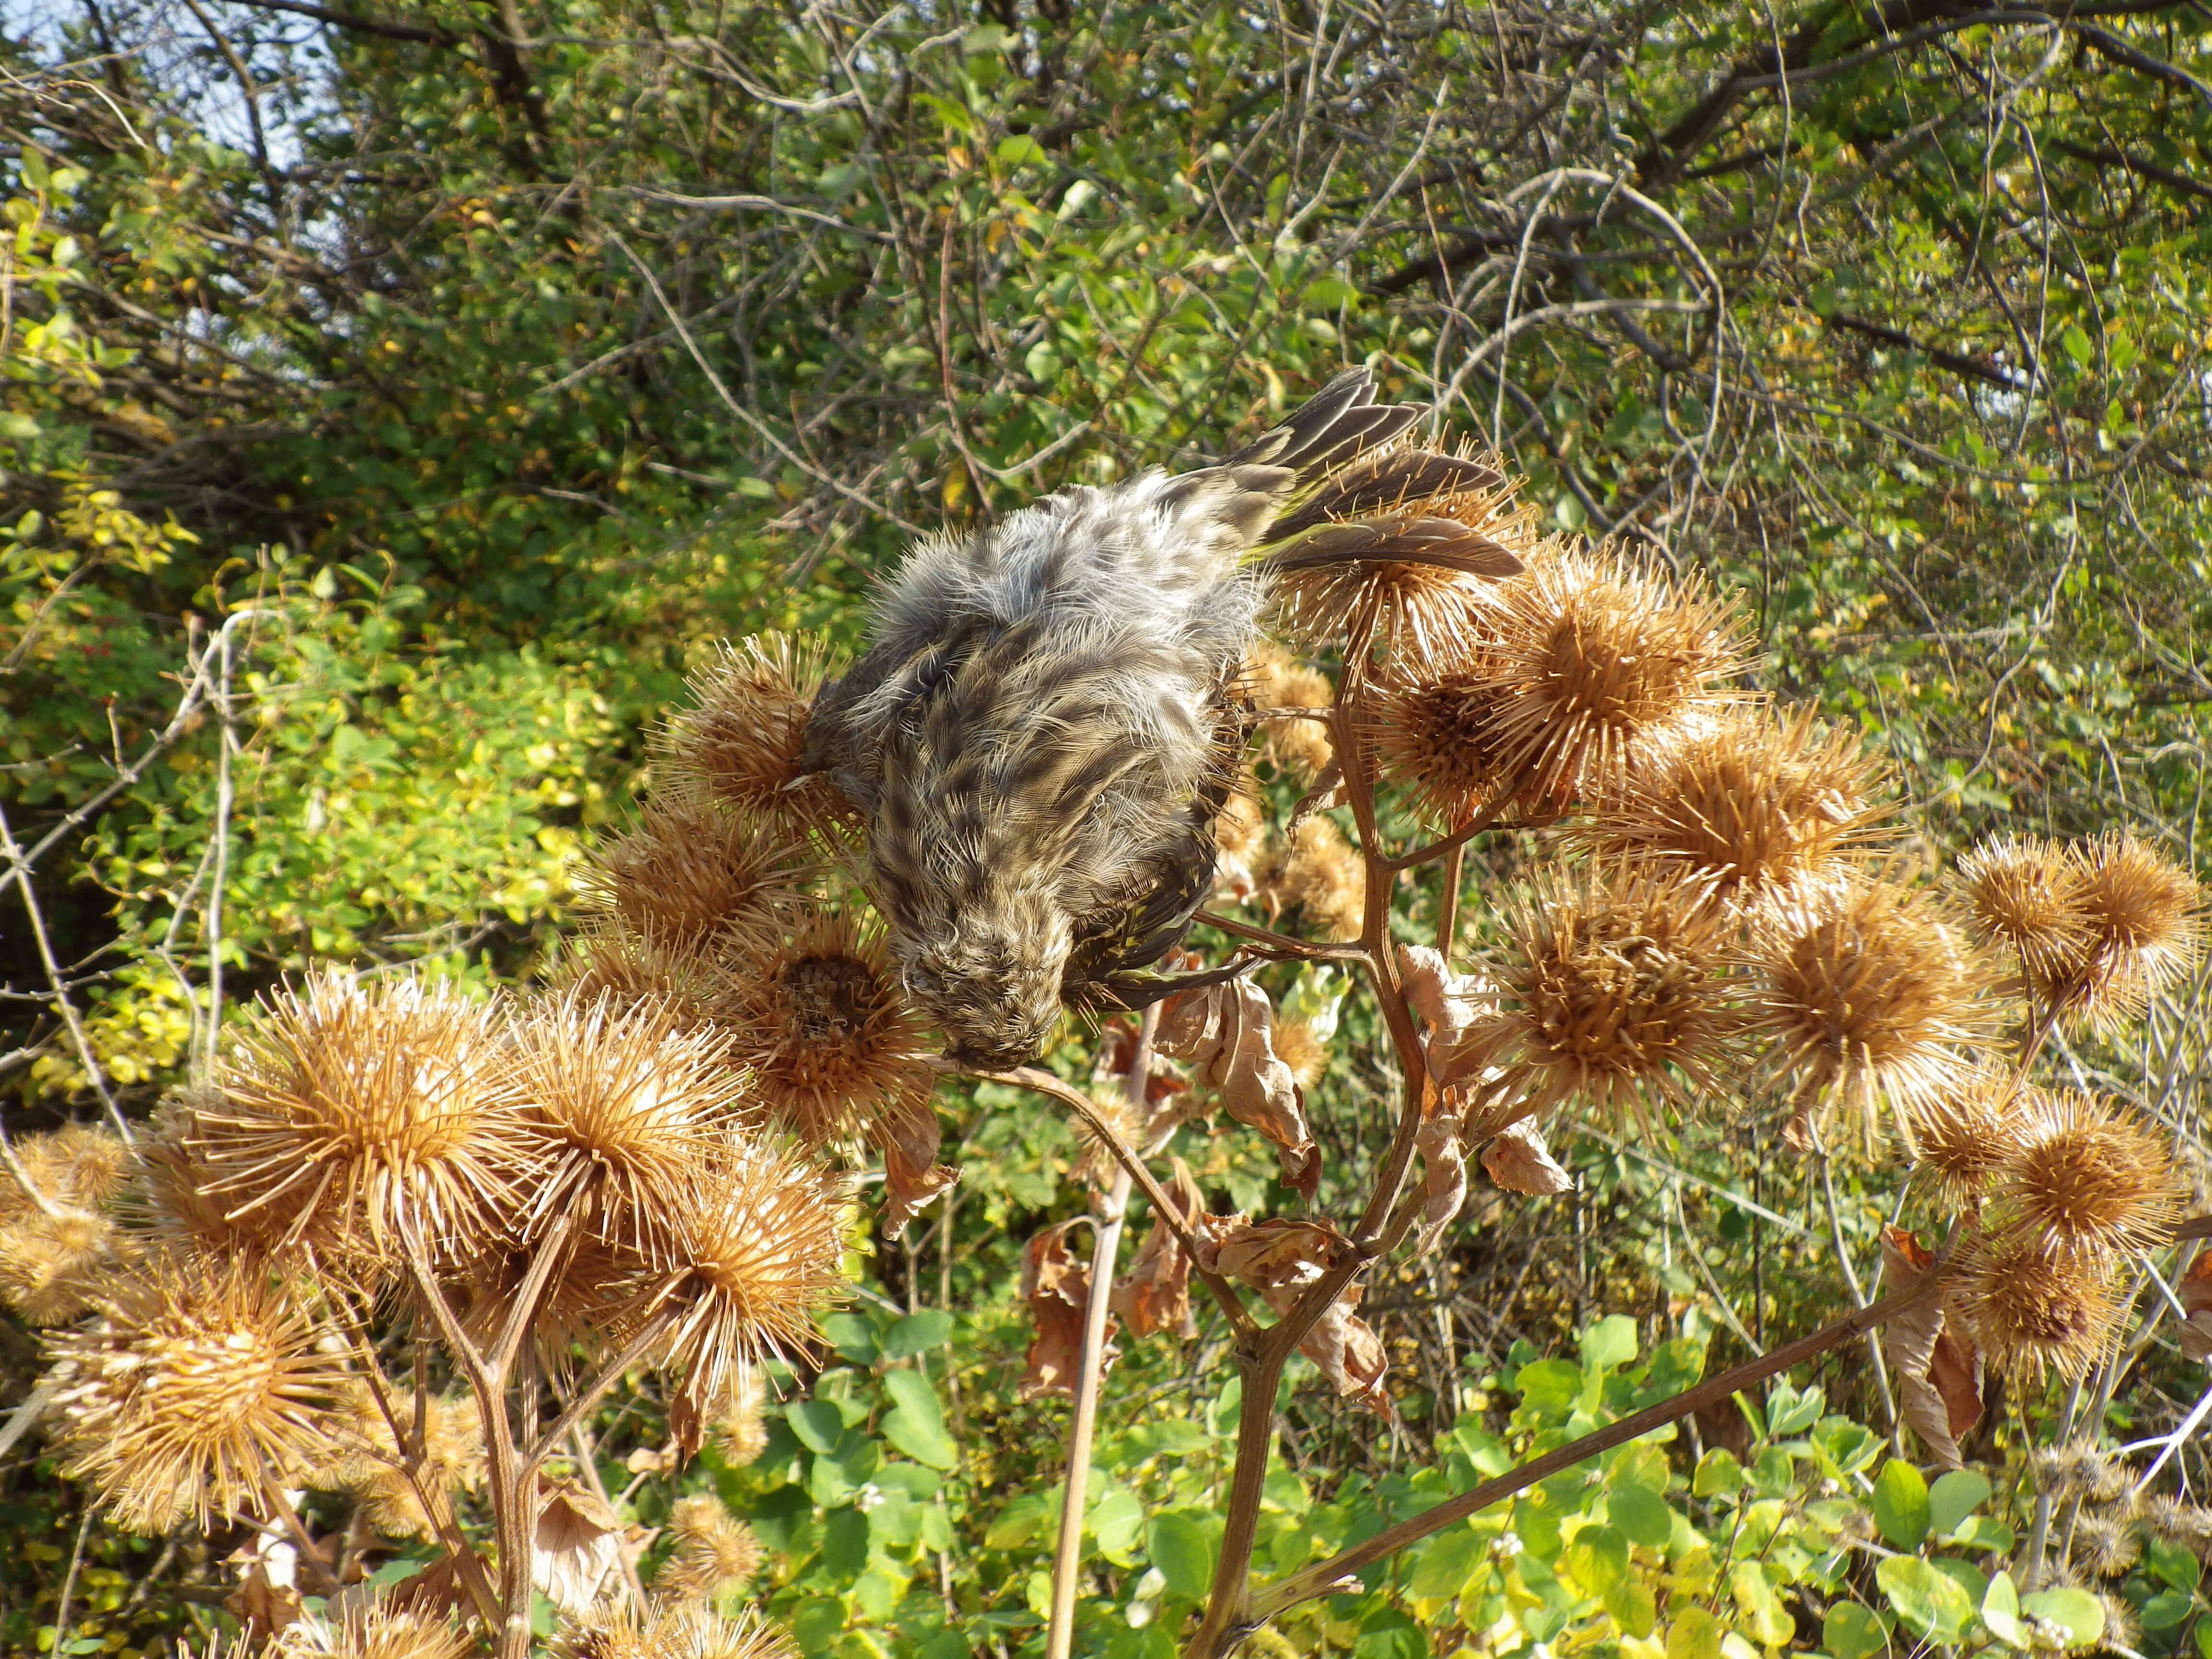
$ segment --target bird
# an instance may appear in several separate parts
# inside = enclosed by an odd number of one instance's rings
[[[1342,563],[1425,563],[1492,580],[1518,572],[1518,559],[1476,530],[1418,510],[1422,501],[1498,482],[1486,464],[1403,441],[1425,408],[1376,403],[1369,370],[1340,374],[1274,428],[1222,459],[1176,475],[1152,469],[1109,485],[1065,487],[983,528],[921,540],[878,591],[861,655],[816,695],[799,760],[803,774],[828,775],[864,826],[866,880],[908,999],[945,1034],[950,1059],[976,1069],[1004,1069],[1034,1060],[1051,1042],[1064,1012],[1131,1009],[1235,969],[1181,975],[1146,972],[1182,939],[1214,881],[1213,821],[1234,785],[1249,723],[1238,679],[1285,575]]]

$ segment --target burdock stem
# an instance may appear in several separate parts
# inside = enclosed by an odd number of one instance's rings
[[[1094,1243],[1091,1261],[1085,1326],[1077,1375],[1060,1527],[1053,1568],[1047,1659],[1068,1659],[1073,1645],[1076,1594],[1080,1574],[1085,1494],[1101,1382],[1109,1299],[1133,1178],[1130,1165],[1118,1163],[1111,1182],[1091,1203]],[[1146,1008],[1124,1085],[1128,1101],[1140,1115],[1146,1109],[1149,1066],[1159,1016],[1159,1003]]]

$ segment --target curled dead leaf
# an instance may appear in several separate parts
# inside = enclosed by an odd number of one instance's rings
[[[1453,973],[1441,952],[1429,946],[1399,945],[1402,988],[1409,1005],[1428,1029],[1431,1054],[1431,1072],[1436,1072],[1435,1051],[1455,1046],[1471,1025],[1495,1008],[1497,988],[1485,977]]]
[[[1085,1221],[1079,1216],[1033,1234],[1025,1249],[1022,1293],[1030,1308],[1034,1331],[1017,1398],[1024,1401],[1048,1396],[1073,1397],[1081,1357],[1083,1333],[1091,1290],[1089,1267],[1076,1257],[1068,1244],[1069,1234]],[[1115,1322],[1109,1315],[1106,1324],[1109,1346],[1103,1358],[1109,1359]]]
[[[959,1170],[936,1163],[941,1134],[936,1115],[927,1097],[906,1097],[881,1115],[873,1127],[883,1152],[885,1176],[883,1224],[887,1235],[894,1237],[921,1209],[957,1182]]]
[[[1310,1200],[1318,1187],[1321,1157],[1304,1115],[1302,1093],[1290,1068],[1274,1052],[1272,1043],[1272,1006],[1264,992],[1242,977],[1170,998],[1164,1006],[1155,1044],[1163,1053],[1195,1066],[1203,1079],[1218,1091],[1224,1106],[1238,1121],[1258,1130],[1275,1145],[1285,1182]]]
[[[1522,1119],[1506,1127],[1488,1141],[1480,1154],[1484,1168],[1496,1184],[1507,1191],[1532,1195],[1549,1195],[1573,1190],[1574,1177],[1553,1158],[1541,1132],[1533,1119]]]
[[[2193,1360],[2212,1359],[2212,1249],[2200,1249],[2176,1285],[2176,1293],[2186,1316],[2177,1334],[2185,1356]]]
[[[611,1510],[597,1496],[568,1481],[544,1481],[541,1486],[541,1506],[535,1530],[532,1554],[532,1583],[568,1620],[580,1620],[599,1604],[603,1584],[621,1566],[622,1539],[620,1525]]]
[[[1439,1109],[1422,1124],[1414,1142],[1423,1162],[1421,1228],[1417,1244],[1417,1253],[1424,1255],[1434,1250],[1464,1206],[1468,1183],[1461,1120],[1455,1113]]]
[[[1170,1329],[1186,1338],[1197,1334],[1188,1287],[1192,1264],[1188,1250],[1164,1218],[1155,1214],[1146,1237],[1128,1273],[1114,1286],[1110,1305],[1134,1336],[1143,1337]],[[1190,1226],[1204,1212],[1204,1200],[1186,1163],[1178,1157],[1173,1162],[1169,1195],[1185,1226]]]
[[[1288,1311],[1305,1291],[1339,1263],[1350,1242],[1328,1221],[1280,1218],[1250,1224],[1237,1218],[1209,1218],[1210,1225],[1200,1234],[1206,1245],[1201,1266],[1253,1287],[1278,1314]],[[1395,1407],[1382,1387],[1388,1363],[1379,1336],[1353,1313],[1363,1292],[1355,1282],[1342,1291],[1299,1344],[1299,1352],[1312,1360],[1343,1396],[1354,1397],[1386,1417],[1395,1416]]]
[[[1947,1297],[1939,1293],[1905,1310],[1885,1325],[1881,1340],[1883,1353],[1898,1380],[1899,1410],[1942,1468],[1959,1468],[1962,1462],[1957,1439],[1971,1431],[1984,1413],[1981,1355],[1962,1322],[1952,1319]],[[1910,1291],[1936,1269],[1934,1257],[1909,1231],[1890,1225],[1882,1232],[1886,1281],[1897,1291]]]

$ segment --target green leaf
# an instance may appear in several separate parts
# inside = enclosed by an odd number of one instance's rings
[[[1887,1650],[1888,1633],[1875,1613],[1857,1602],[1844,1601],[1832,1606],[1825,1614],[1822,1648],[1833,1659],[1863,1659]]]
[[[985,1532],[984,1547],[992,1551],[1013,1551],[1030,1542],[1039,1533],[1050,1508],[1045,1494],[1031,1492],[1015,1497],[1000,1510]]]
[[[1153,1516],[1147,1531],[1147,1553],[1154,1567],[1160,1571],[1171,1592],[1191,1601],[1203,1600],[1211,1588],[1215,1557],[1214,1531],[1200,1516],[1190,1510],[1170,1510]]]
[[[1631,1578],[1607,1593],[1602,1599],[1602,1606],[1625,1635],[1639,1639],[1649,1638],[1656,1624],[1656,1601],[1651,1587],[1639,1578]]]
[[[927,1309],[895,1321],[882,1335],[880,1346],[884,1358],[904,1359],[949,1341],[955,1326],[951,1316],[941,1309]]]
[[[2194,1606],[2194,1598],[2191,1595],[2172,1590],[2163,1590],[2149,1597],[2140,1610],[2141,1623],[2146,1630],[2157,1631],[2172,1628],[2188,1618]]]
[[[1924,1560],[1912,1556],[1892,1556],[1878,1563],[1876,1582],[1902,1620],[1922,1638],[1945,1644],[1960,1639],[1975,1613],[1975,1605],[1958,1582]]]
[[[1721,1659],[1724,1629],[1720,1620],[1707,1609],[1692,1605],[1678,1614],[1669,1628],[1665,1644],[1665,1659]],[[1838,1655],[1834,1659],[1857,1659],[1857,1656]]]
[[[836,1579],[848,1579],[858,1574],[866,1565],[870,1529],[867,1516],[850,1506],[833,1510],[823,1524],[821,1558],[823,1569]]]
[[[1453,1600],[1460,1595],[1486,1556],[1485,1541],[1464,1523],[1449,1528],[1428,1541],[1417,1560],[1408,1592],[1418,1600]]]
[[[1953,1534],[1968,1516],[1989,1498],[1992,1488],[1987,1477],[1976,1470],[1960,1469],[1948,1472],[1939,1478],[1928,1492],[1928,1524],[1930,1531],[1938,1535]]]
[[[2014,1584],[2008,1572],[2002,1571],[1992,1578],[1984,1596],[1981,1610],[1983,1622],[2000,1640],[2014,1648],[2027,1648],[2031,1640],[2019,1622],[2019,1601]]]
[[[2060,343],[2066,356],[2078,367],[2087,367],[2093,355],[2093,348],[2089,338],[2078,325],[2069,325],[2062,336]]]
[[[1699,1460],[1692,1474],[1692,1491],[1695,1497],[1706,1498],[1727,1494],[1739,1490],[1745,1482],[1741,1465],[1732,1454],[1723,1448],[1711,1448]]]
[[[1602,1598],[1627,1578],[1629,1571],[1628,1540],[1623,1533],[1613,1526],[1589,1526],[1580,1528],[1566,1544],[1561,1562],[1578,1589],[1590,1599]]]
[[[814,1453],[827,1454],[834,1450],[846,1430],[842,1416],[835,1402],[825,1400],[810,1400],[793,1402],[785,1408],[786,1419],[800,1443]]]
[[[942,1427],[942,1407],[935,1390],[927,1376],[915,1370],[899,1370],[888,1374],[883,1380],[884,1392],[899,1412],[933,1429]]]
[[[1116,1487],[1100,1497],[1091,1507],[1085,1521],[1101,1554],[1115,1565],[1126,1568],[1134,1565],[1130,1555],[1143,1531],[1146,1511],[1137,1495],[1126,1488]]]
[[[1917,1550],[1929,1532],[1929,1492],[1923,1477],[1916,1467],[1898,1458],[1887,1462],[1873,1485],[1872,1506],[1878,1528],[1885,1541],[1898,1550]]]
[[[2185,1547],[2153,1535],[2144,1540],[2143,1559],[2154,1575],[2177,1590],[2192,1591],[2199,1582],[2203,1571],[2200,1560],[2192,1551]]]
[[[1990,1516],[1976,1515],[1969,1517],[1951,1533],[1951,1540],[1956,1546],[1973,1551],[2008,1556],[2016,1545],[2017,1540],[2013,1529],[2004,1522]]]
[[[1820,1419],[1826,1406],[1824,1391],[1813,1387],[1800,1392],[1780,1384],[1771,1393],[1766,1409],[1768,1434],[1778,1437],[1796,1435],[1811,1427]]]
[[[1776,1646],[1790,1641],[1796,1625],[1759,1562],[1740,1561],[1730,1570],[1729,1591],[1737,1606],[1742,1626],[1752,1638],[1764,1646]]]
[[[2105,1613],[2102,1605],[2089,1592],[2070,1589],[2056,1589],[2029,1593],[2021,1598],[2021,1611],[2033,1617],[2048,1621],[2064,1632],[2069,1647],[2086,1647],[2099,1642],[2105,1632]],[[2144,1609],[2143,1623],[2153,1629],[2150,1609],[2165,1597],[2154,1597]],[[2177,1623],[2187,1613],[2186,1606],[2172,1622]]]
[[[960,1459],[958,1446],[936,1424],[922,1422],[900,1409],[886,1413],[879,1425],[883,1437],[896,1450],[934,1470],[950,1470],[957,1466]]]
[[[1363,1623],[1352,1649],[1353,1659],[1428,1659],[1431,1646],[1426,1633],[1406,1613],[1395,1609],[1386,1609],[1371,1615]]]
[[[1633,1544],[1653,1549],[1664,1549],[1672,1535],[1674,1515],[1663,1498],[1646,1486],[1630,1485],[1616,1488],[1607,1498],[1607,1512],[1611,1520]]]
[[[1581,1369],[1561,1359],[1543,1359],[1522,1367],[1516,1382],[1525,1407],[1546,1413],[1563,1413],[1571,1409],[1581,1393],[1583,1379]]]
[[[855,1365],[872,1365],[880,1356],[873,1321],[865,1315],[842,1311],[822,1316],[819,1322],[824,1334],[842,1358]]]

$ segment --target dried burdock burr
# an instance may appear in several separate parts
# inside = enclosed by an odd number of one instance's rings
[[[70,1123],[55,1130],[16,1139],[12,1144],[17,1163],[46,1202],[63,1210],[97,1211],[119,1193],[131,1169],[131,1151],[103,1126]],[[0,1170],[0,1226],[40,1210],[35,1199]]]
[[[378,1602],[296,1621],[285,1628],[266,1650],[270,1659],[467,1659],[477,1650],[473,1638],[448,1616]]]
[[[533,1237],[556,1216],[574,1216],[584,1231],[656,1259],[665,1247],[668,1214],[690,1194],[702,1165],[719,1152],[745,1107],[745,1075],[729,1060],[727,1034],[702,1028],[685,1029],[668,1006],[645,1002],[620,1012],[604,996],[588,1000],[574,992],[539,1000],[514,1022],[510,1037],[509,1079],[523,1105],[523,1137],[532,1149],[532,1194],[523,1223]]]
[[[1961,1309],[1979,1348],[1990,1364],[2036,1383],[2048,1372],[2066,1378],[2078,1377],[2108,1350],[2120,1311],[2109,1268],[2100,1260],[2029,1242],[2014,1242],[1984,1237],[1977,1241],[1951,1293],[1954,1304]]]
[[[843,1180],[798,1152],[763,1138],[742,1137],[702,1176],[698,1192],[675,1218],[676,1273],[641,1317],[665,1310],[669,1333],[654,1351],[682,1377],[678,1399],[685,1424],[678,1436],[696,1444],[708,1415],[762,1360],[800,1352],[811,1337],[811,1315],[836,1300],[844,1282],[841,1273],[847,1204]]]
[[[1417,674],[1399,671],[1380,680],[1362,708],[1362,724],[1381,776],[1405,789],[1414,809],[1444,823],[1463,819],[1519,791],[1521,815],[1542,818],[1556,817],[1565,802],[1539,797],[1516,767],[1522,757],[1521,746],[1510,743],[1499,720],[1511,695],[1499,658],[1479,637],[1435,659]]]
[[[344,1366],[305,1304],[298,1285],[252,1264],[164,1256],[118,1273],[102,1288],[98,1321],[46,1340],[58,1381],[56,1443],[68,1477],[92,1483],[116,1524],[143,1536],[159,1536],[189,1515],[208,1526],[218,1516],[266,1516],[335,1449],[326,1424],[348,1386]]]
[[[1030,1060],[1052,1039],[1063,1006],[1138,1007],[1179,988],[1141,971],[1172,949],[1214,885],[1212,821],[1236,777],[1248,718],[1235,688],[1272,599],[1352,570],[1357,605],[1382,573],[1415,567],[1449,579],[1517,572],[1518,558],[1483,532],[1420,506],[1492,479],[1480,465],[1394,444],[1422,411],[1377,406],[1366,370],[1340,376],[1289,420],[1220,464],[1174,477],[1151,471],[1108,489],[1070,488],[969,537],[942,537],[919,546],[883,592],[866,656],[816,699],[805,763],[828,772],[866,817],[869,891],[889,923],[892,959],[910,996],[969,1063],[998,1067]]]
[[[1285,648],[1272,641],[1261,641],[1253,649],[1243,672],[1243,688],[1255,709],[1262,711],[1288,708],[1327,709],[1334,701],[1334,689],[1325,673],[1298,662]],[[1311,718],[1288,718],[1267,721],[1261,753],[1279,768],[1306,781],[1319,776],[1334,759],[1328,727]]]
[[[2030,987],[2051,987],[2082,963],[2092,942],[2081,867],[2063,845],[2033,836],[2002,836],[1980,845],[1959,861],[1957,881],[1968,911],[1983,933],[2013,956]]]
[[[849,823],[853,808],[825,776],[809,774],[801,761],[806,727],[815,698],[839,660],[838,653],[824,643],[781,632],[769,632],[720,647],[714,660],[689,678],[692,707],[675,713],[653,737],[655,765],[749,819],[773,823],[788,838]]]
[[[2094,1577],[2106,1579],[2125,1574],[2142,1557],[2142,1543],[2136,1527],[2124,1516],[2090,1511],[2078,1516],[2074,1522],[2070,1559]]]
[[[100,1279],[116,1266],[116,1250],[127,1242],[108,1218],[72,1209],[52,1217],[34,1211],[0,1227],[0,1299],[33,1327],[62,1324],[75,1320],[94,1305]]]
[[[730,1059],[747,1073],[751,1097],[812,1147],[856,1139],[911,1100],[926,1099],[934,1086],[922,1024],[890,969],[884,933],[860,910],[827,906],[808,908],[788,929],[769,928],[741,939],[728,954],[712,1012],[728,1040]]]
[[[2010,1077],[1988,1072],[1966,1073],[1955,1085],[1931,1097],[1917,1098],[1906,1108],[1915,1152],[1914,1173],[1929,1197],[1945,1212],[1973,1210],[2023,1145],[2024,1125],[2040,1098],[2040,1091]]]
[[[2016,1147],[1989,1190],[1986,1228],[2008,1241],[2096,1257],[2115,1257],[2146,1252],[2165,1242],[2179,1214],[2183,1189],[2166,1141],[2107,1102],[2070,1091],[2035,1091],[2021,1115]]]
[[[1485,1119],[1490,1131],[1573,1100],[1633,1115],[1652,1103],[1691,1108],[1731,1052],[1736,1018],[1722,969],[1725,927],[1715,909],[1680,884],[1655,879],[1626,865],[1589,865],[1547,877],[1509,908],[1505,942],[1485,969],[1499,990],[1497,1011],[1471,1024],[1456,1043],[1431,1054],[1431,1067],[1446,1085],[1480,1084],[1500,1097],[1498,1109]]]
[[[631,829],[599,849],[577,881],[579,901],[586,911],[618,918],[629,933],[677,953],[703,949],[731,930],[768,924],[794,899],[805,878],[805,849],[785,830],[696,793],[672,792],[655,796]]]
[[[401,1256],[411,1237],[432,1260],[462,1260],[513,1224],[518,1178],[530,1159],[517,1098],[506,1073],[495,1009],[409,978],[363,985],[335,971],[312,978],[303,991],[278,994],[245,1029],[217,1073],[220,1098],[195,1103],[186,1150],[208,1172],[207,1193],[226,1205],[225,1216],[271,1239],[313,1239],[323,1249],[368,1264]]]
[[[1322,939],[1336,942],[1358,939],[1363,926],[1366,872],[1364,860],[1332,818],[1316,814],[1300,823],[1261,873],[1259,895],[1272,913],[1295,912]]]
[[[1961,1048],[1984,1036],[1990,1023],[1984,966],[1931,900],[1887,880],[1859,879],[1780,903],[1756,927],[1747,955],[1757,981],[1749,998],[1751,1030],[1766,1040],[1765,1066],[1771,1077],[1793,1087],[1792,1138],[1808,1139],[1826,1108],[1839,1104],[1860,1113],[1869,1143],[1879,1137],[1879,1104],[1885,1099],[1899,1110],[1908,1135],[1913,1108],[1933,1105],[1961,1084],[1972,1069]]]
[[[672,1507],[665,1531],[674,1546],[653,1576],[651,1587],[655,1596],[669,1602],[710,1600],[730,1589],[742,1589],[757,1573],[763,1556],[760,1542],[750,1527],[730,1514],[717,1496],[701,1494],[678,1499]]]
[[[1521,778],[1540,799],[1601,794],[1748,696],[1732,684],[1747,665],[1740,620],[1731,606],[1715,599],[1698,582],[1680,580],[1616,550],[1560,544],[1532,557],[1522,580],[1502,586],[1482,659],[1492,665],[1504,695],[1493,722],[1501,770]]]
[[[1820,726],[1809,712],[1779,718],[1763,707],[1733,709],[1661,748],[1648,764],[1623,773],[1574,836],[1602,854],[1642,858],[1704,884],[1717,900],[1744,914],[1845,874],[1887,815],[1879,796],[1880,766],[1863,752],[1856,732]]]
[[[644,1613],[630,1608],[613,1609],[565,1637],[557,1651],[563,1659],[799,1659],[799,1650],[789,1636],[749,1609],[727,1618],[695,1601]]]
[[[2056,1007],[2062,1017],[2108,1034],[2139,1015],[2150,1000],[2179,981],[2195,964],[2203,936],[2203,892],[2194,878],[2140,836],[2114,831],[2069,848],[2080,875],[2079,896],[2087,935],[2086,950],[2058,966],[2041,989],[2044,1006]]]
[[[732,1468],[744,1468],[755,1461],[767,1446],[768,1434],[763,1413],[765,1389],[758,1372],[748,1370],[735,1376],[731,1392],[725,1395],[708,1423],[712,1443],[726,1464]]]
[[[435,1520],[424,1509],[413,1481],[404,1473],[391,1423],[367,1386],[357,1380],[348,1393],[332,1432],[339,1449],[336,1457],[310,1478],[312,1486],[351,1493],[368,1525],[381,1534],[393,1538],[435,1536]],[[421,1455],[415,1478],[429,1491],[447,1494],[479,1490],[488,1472],[488,1462],[479,1409],[472,1395],[428,1395],[420,1403],[423,1434],[410,1449]],[[387,1389],[386,1404],[412,1443],[419,1404],[411,1390]]]

